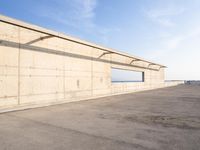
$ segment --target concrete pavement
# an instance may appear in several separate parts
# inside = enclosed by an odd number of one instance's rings
[[[114,96],[92,100],[78,102],[21,111],[0,114],[0,150],[65,150],[129,150],[170,150],[198,150],[200,146],[200,86],[190,85],[179,85],[179,86],[161,89],[129,94]]]

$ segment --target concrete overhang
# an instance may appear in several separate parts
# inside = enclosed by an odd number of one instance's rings
[[[54,37],[69,41],[73,42],[87,46],[98,49],[107,53],[103,53],[105,54],[114,54],[126,57],[132,59],[132,61],[136,61],[135,60],[144,62],[158,66],[160,68],[166,68],[166,66],[156,63],[153,62],[139,57],[138,56],[134,56],[126,53],[114,50],[115,49],[108,48],[98,45],[76,38],[57,32],[46,29],[35,25],[31,25],[27,23],[11,18],[1,15],[0,16],[0,22],[6,23],[9,24],[20,27],[26,29],[34,31],[40,33],[48,35],[47,37]],[[40,40],[46,39],[41,37]],[[159,68],[158,70],[160,70]],[[148,67],[147,68],[148,70]]]

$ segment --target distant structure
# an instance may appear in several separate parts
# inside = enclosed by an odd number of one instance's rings
[[[183,82],[164,82],[164,70],[165,66],[137,57],[133,56],[107,48],[71,37],[33,25],[28,24],[23,22],[0,15],[0,97],[0,107],[15,106],[39,106],[76,101],[104,96],[153,89],[176,85]],[[123,69],[142,72],[143,78],[142,82],[130,83],[129,82],[115,83],[111,82],[111,68]]]
[[[189,85],[200,85],[200,81],[198,80],[189,80],[184,82],[186,83],[184,84]]]

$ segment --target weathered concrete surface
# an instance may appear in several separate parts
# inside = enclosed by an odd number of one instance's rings
[[[41,150],[46,149],[51,150],[55,149],[64,150],[68,149],[71,150],[88,150],[92,149],[99,150],[125,150],[129,149],[146,150],[199,150],[200,144],[200,86],[180,85],[180,86],[137,93],[115,96],[93,100],[66,104],[48,107],[3,114],[0,115],[0,150]]]

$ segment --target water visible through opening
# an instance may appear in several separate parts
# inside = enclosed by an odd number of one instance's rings
[[[111,80],[113,83],[116,82],[144,82],[144,72],[134,71],[130,70],[126,70],[114,68],[112,68],[111,71]]]

